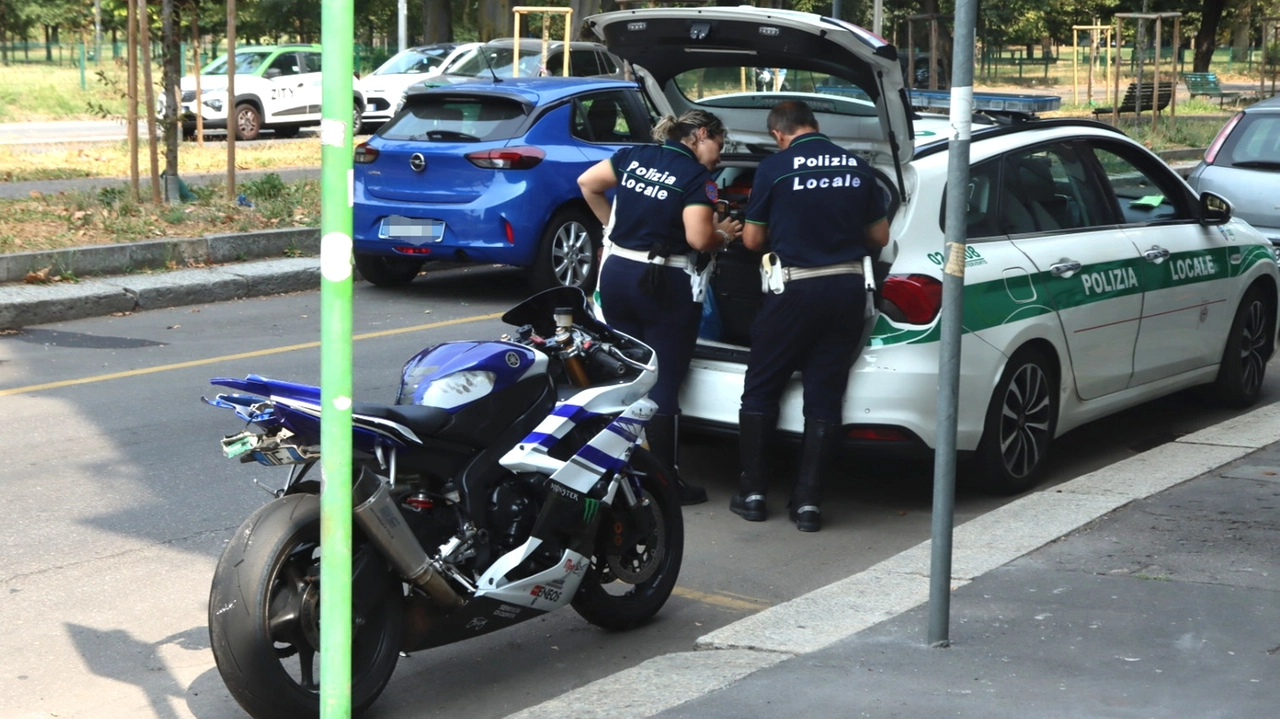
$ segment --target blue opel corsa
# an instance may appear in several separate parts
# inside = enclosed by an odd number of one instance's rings
[[[426,261],[473,262],[527,267],[534,289],[567,286],[589,289],[594,285],[602,228],[583,200],[575,180],[581,172],[628,144],[651,142],[652,118],[635,82],[602,79],[542,77],[501,79],[495,77],[450,86],[409,91],[403,109],[366,142],[356,146],[354,172],[354,219],[355,263],[363,278],[378,286],[397,286],[413,281]]]

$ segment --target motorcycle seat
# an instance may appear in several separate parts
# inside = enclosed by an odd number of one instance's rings
[[[359,415],[394,422],[408,428],[421,438],[436,434],[449,423],[451,416],[448,411],[436,407],[416,405],[388,405],[368,403],[354,403],[352,409],[354,422]]]

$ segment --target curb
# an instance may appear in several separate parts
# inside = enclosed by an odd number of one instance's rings
[[[287,228],[259,232],[210,235],[197,238],[169,239],[0,255],[0,283],[21,283],[29,272],[51,267],[60,273],[84,277],[127,274],[140,271],[158,271],[173,267],[190,267],[209,264],[226,264],[250,259],[273,258],[302,255],[318,255],[320,251],[320,233],[318,228]]]
[[[206,269],[190,269],[154,274],[141,274],[48,285],[0,284],[0,329],[5,329],[145,310],[317,289],[320,284],[320,263],[317,257],[270,260]]]
[[[930,593],[931,541],[925,541],[862,572],[734,622],[695,640],[694,651],[662,655],[511,715],[507,719],[557,719],[566,716],[618,719],[644,719],[721,689],[757,671],[824,648],[926,603]],[[951,588],[955,590],[990,571],[1069,534],[1119,508],[1228,464],[1280,440],[1274,427],[1280,424],[1280,405],[1268,405],[1044,491],[1030,494],[954,528]]]

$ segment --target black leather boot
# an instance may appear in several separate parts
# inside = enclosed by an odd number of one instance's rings
[[[683,480],[680,472],[678,458],[678,416],[657,414],[646,424],[646,433],[650,451],[657,459],[674,472],[674,479],[681,505],[705,504],[708,498],[705,489],[688,484]]]
[[[773,445],[777,419],[776,415],[768,415],[739,411],[739,449],[742,472],[740,476],[738,493],[731,499],[730,510],[748,521],[764,521],[767,516],[765,497],[771,472],[770,462],[774,449]]]
[[[829,473],[835,461],[841,439],[840,424],[823,421],[806,419],[798,479],[789,504],[790,518],[801,532],[816,532],[821,530],[820,504],[821,500],[821,487],[824,476]]]

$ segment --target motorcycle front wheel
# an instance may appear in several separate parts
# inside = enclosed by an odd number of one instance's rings
[[[209,632],[217,667],[233,698],[255,719],[313,718],[319,715],[320,645],[320,508],[318,495],[293,493],[262,506],[242,524],[222,554],[214,574],[209,605]],[[400,579],[388,570],[380,557],[360,548],[359,538],[353,556],[351,683],[351,705],[357,714],[372,704],[386,686],[397,663],[403,618],[403,591]]]
[[[646,450],[639,448],[634,453],[627,469],[638,479],[648,505],[642,510],[647,515],[641,527],[627,508],[619,507],[607,510],[602,519],[590,570],[584,578],[572,601],[573,608],[588,622],[608,630],[628,630],[648,621],[661,609],[674,589],[682,562],[684,534],[681,506],[675,484],[669,470]]]

